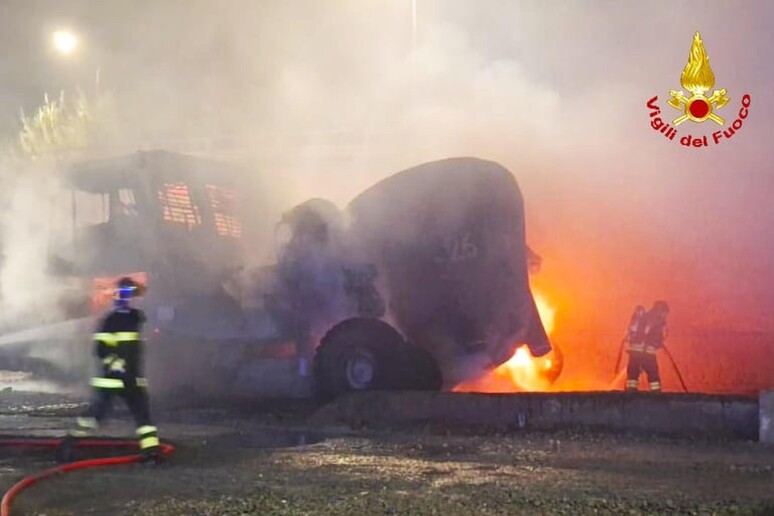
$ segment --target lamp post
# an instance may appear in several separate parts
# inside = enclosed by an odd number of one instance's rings
[[[417,36],[417,0],[412,0],[412,51],[416,50]]]

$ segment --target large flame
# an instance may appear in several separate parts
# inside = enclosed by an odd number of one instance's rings
[[[550,336],[553,332],[554,328],[555,309],[550,305],[545,296],[533,290],[533,297],[535,301],[541,321],[547,334]]]
[[[710,65],[708,56],[704,48],[700,33],[696,31],[689,56],[689,60],[682,73],[681,78],[681,83],[684,88],[696,95],[700,95],[709,90],[715,85],[715,77]]]
[[[551,385],[549,371],[557,364],[553,362],[559,358],[553,353],[544,357],[536,358],[531,355],[526,346],[520,346],[509,360],[499,366],[478,379],[458,385],[452,390],[459,392],[502,392],[541,391],[548,390]],[[554,329],[555,310],[544,295],[533,290],[533,296],[542,322],[547,334],[551,335]]]

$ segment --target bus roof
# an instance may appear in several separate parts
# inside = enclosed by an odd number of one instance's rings
[[[66,173],[68,183],[74,188],[95,193],[105,193],[123,185],[129,186],[144,181],[160,183],[179,182],[202,184],[211,182],[220,186],[235,186],[243,172],[233,165],[202,158],[159,150],[141,151],[131,154],[113,158],[84,162],[72,166]]]

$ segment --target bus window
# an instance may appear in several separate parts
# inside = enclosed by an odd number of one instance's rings
[[[193,203],[187,185],[183,183],[165,183],[158,192],[158,196],[162,209],[162,216],[165,221],[171,224],[186,226],[189,231],[202,223],[198,207]]]
[[[74,224],[76,228],[83,228],[107,223],[109,220],[109,194],[105,193],[94,193],[76,190],[74,193]]]
[[[213,185],[206,185],[207,194],[214,216],[215,229],[219,236],[228,236],[237,238],[241,237],[242,229],[241,221],[237,215],[236,194],[233,190],[220,187]]]
[[[119,188],[118,193],[117,202],[115,206],[116,214],[126,216],[133,216],[138,214],[137,209],[136,200],[134,194],[134,190],[127,188]]]

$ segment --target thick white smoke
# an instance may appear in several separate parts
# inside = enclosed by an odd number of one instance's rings
[[[773,107],[762,99],[773,80],[771,68],[754,49],[771,47],[771,34],[759,21],[772,17],[770,4],[750,1],[743,9],[731,2],[684,1],[665,9],[649,3],[498,1],[418,0],[414,26],[411,0],[275,1],[235,1],[216,6],[211,1],[165,2],[138,10],[133,2],[52,1],[51,18],[65,19],[84,36],[81,54],[68,62],[30,58],[31,49],[14,49],[0,66],[14,80],[0,96],[0,112],[15,116],[20,105],[30,113],[44,92],[90,85],[99,67],[102,90],[115,96],[117,142],[105,154],[159,147],[240,162],[270,181],[259,186],[278,206],[268,217],[312,197],[328,198],[341,206],[376,181],[418,163],[454,155],[473,155],[498,161],[514,172],[526,197],[528,241],[545,259],[541,274],[559,302],[557,327],[572,318],[573,329],[619,325],[634,303],[663,296],[674,302],[676,324],[771,329],[770,233],[771,218],[769,158],[765,141]],[[678,88],[693,32],[700,28],[720,88],[728,88],[734,106],[744,93],[753,93],[753,110],[741,133],[721,147],[693,151],[665,141],[649,127],[645,101],[658,93],[662,105],[669,89]],[[3,219],[6,234],[20,245],[17,255],[5,245],[4,293],[24,307],[46,302],[31,292],[47,285],[42,273],[23,280],[29,268],[42,271],[40,258],[23,258],[44,248],[38,229],[43,220],[16,193],[8,192],[14,208]],[[19,4],[0,20],[40,31],[42,9]],[[254,261],[267,261],[271,242],[261,242]],[[21,181],[22,193],[35,188]]]
[[[0,274],[1,316],[5,327],[12,327],[20,320],[40,322],[55,320],[61,315],[58,304],[59,297],[64,290],[62,283],[55,280],[48,273],[49,246],[52,242],[52,225],[63,213],[56,213],[57,198],[61,193],[54,164],[33,165],[17,162],[8,164],[4,171],[11,176],[7,183],[12,187],[6,191],[5,208],[0,214],[4,260]]]

